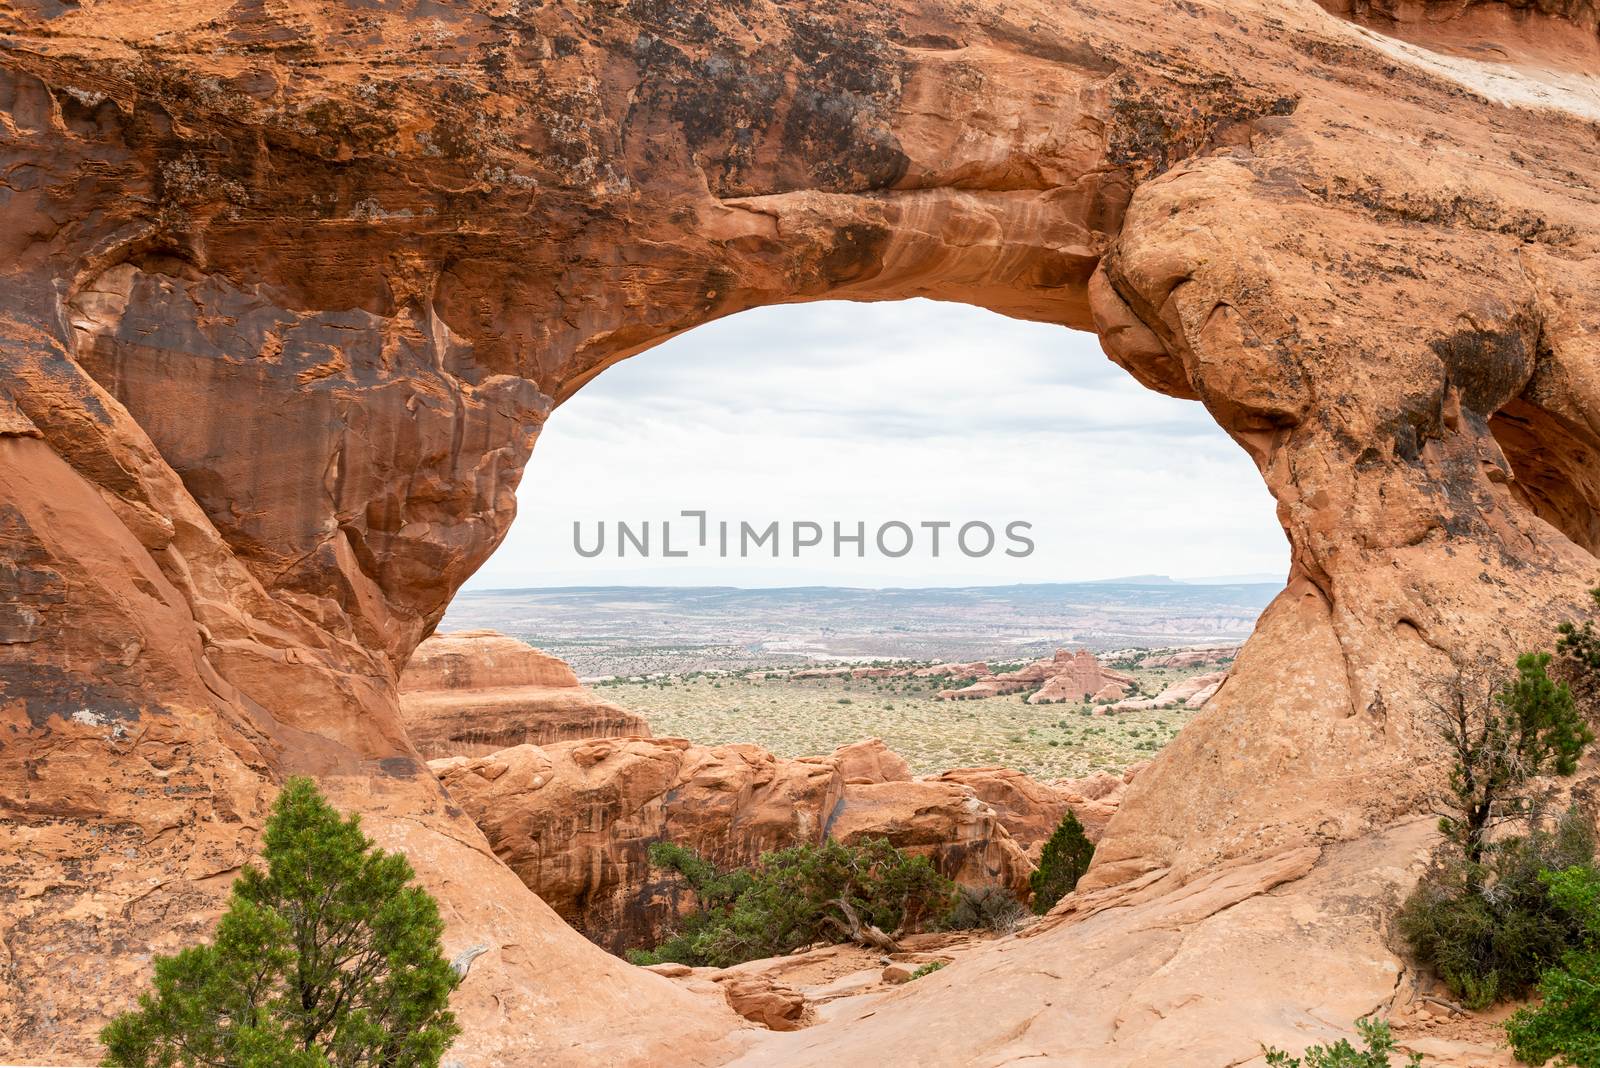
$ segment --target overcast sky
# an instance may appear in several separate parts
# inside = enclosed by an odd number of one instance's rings
[[[876,304],[830,302],[758,309],[704,326],[609,369],[553,414],[537,444],[519,493],[520,514],[506,541],[468,588],[616,584],[929,586],[1069,581],[1153,573],[1188,579],[1241,574],[1286,575],[1288,550],[1262,482],[1246,455],[1218,429],[1201,406],[1149,392],[1105,358],[1093,336],[956,305],[919,300]],[[986,523],[997,535],[994,550],[974,557],[953,544],[958,527]],[[651,556],[617,556],[618,519],[637,535],[649,520]],[[758,533],[778,521],[780,558],[772,559],[770,541],[738,553],[741,521]],[[1008,557],[1007,524],[1030,523],[1031,555]],[[795,522],[819,525],[823,543],[794,555]],[[865,557],[848,541],[834,557],[833,523],[847,535],[866,524]],[[606,551],[590,560],[574,549],[574,521],[584,549],[594,550],[603,521]],[[680,516],[683,510],[707,511],[707,547],[699,547],[699,520]],[[974,553],[986,546],[982,527],[971,527],[965,547]],[[672,548],[688,557],[662,557],[662,525],[669,521]],[[936,559],[925,522],[945,522]],[[718,523],[730,523],[729,556],[719,556]]]

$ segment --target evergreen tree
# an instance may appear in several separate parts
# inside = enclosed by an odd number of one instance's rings
[[[1072,891],[1089,866],[1094,850],[1075,814],[1069,810],[1042,850],[1038,867],[1030,877],[1034,913],[1042,915],[1047,912],[1063,897]]]
[[[1544,787],[1537,781],[1546,774],[1571,775],[1593,735],[1579,714],[1568,686],[1549,678],[1550,653],[1528,653],[1517,658],[1517,675],[1497,688],[1480,678],[1459,677],[1451,687],[1444,703],[1436,705],[1437,718],[1454,757],[1440,830],[1460,849],[1468,863],[1472,889],[1477,887],[1475,868],[1481,865],[1491,829],[1502,821],[1514,819],[1537,822]]]
[[[720,870],[694,852],[672,843],[654,843],[648,853],[654,866],[676,872],[695,893],[699,909],[683,918],[674,935],[651,951],[631,950],[627,957],[637,964],[669,962],[724,967],[750,960],[794,952],[817,942],[851,942],[894,952],[901,934],[940,926],[951,910],[957,892],[953,883],[938,873],[926,857],[908,856],[881,837],[848,846],[830,839],[819,845],[805,844],[762,855],[755,869]]]
[[[240,1068],[434,1068],[459,1030],[447,1002],[459,979],[441,952],[442,923],[432,896],[411,882],[415,874],[402,855],[378,850],[361,831],[357,814],[343,819],[307,778],[290,779],[275,803],[265,831],[265,870],[247,864],[233,887],[229,906],[211,943],[155,959],[153,990],[140,995],[139,1009],[120,1015],[101,1032],[108,1066],[222,1066]]]

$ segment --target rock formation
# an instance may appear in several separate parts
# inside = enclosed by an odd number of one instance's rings
[[[975,887],[1001,885],[1026,900],[1029,876],[1033,867],[992,809],[961,784],[935,781],[893,781],[846,785],[841,801],[824,828],[827,835],[847,844],[881,836],[909,854],[928,856],[937,870],[961,884]]]
[[[93,1032],[129,999],[149,959],[205,932],[282,776],[311,771],[387,845],[404,847],[443,905],[450,949],[488,945],[457,996],[463,1064],[710,1062],[727,1053],[734,1014],[588,947],[524,890],[418,759],[396,709],[399,670],[512,520],[517,480],[546,414],[609,365],[710,319],[772,302],[934,296],[1097,333],[1110,357],[1151,389],[1201,402],[1262,472],[1292,551],[1291,573],[1219,693],[1128,791],[1079,894],[1103,892],[1123,907],[1063,916],[1016,953],[906,985],[864,1017],[836,1018],[747,1054],[763,1065],[1051,1057],[1083,1064],[1237,1063],[1268,1043],[1299,1046],[1390,997],[1397,969],[1376,920],[1426,836],[1408,822],[1435,780],[1422,694],[1460,664],[1547,644],[1550,622],[1582,611],[1600,547],[1599,263],[1592,5],[1281,0],[686,3],[189,3],[22,1],[0,13],[0,853],[9,964],[0,978],[0,1031],[12,1059],[94,1059]],[[1070,1012],[1040,1009],[1073,990]]]
[[[1119,700],[1101,710],[1105,712],[1120,712],[1136,710],[1171,707],[1181,705],[1191,709],[1200,709],[1219,691],[1228,677],[1228,672],[1223,671],[1193,676],[1171,683],[1152,698],[1127,699]]]
[[[1036,859],[1037,853],[1069,810],[1077,816],[1091,841],[1098,841],[1121,802],[1126,788],[1149,763],[1145,762],[1130,767],[1122,776],[1101,772],[1083,778],[1040,782],[1013,768],[991,767],[953,769],[936,776],[934,781],[956,783],[970,790],[978,799],[992,808],[1000,824],[1027,853]]]
[[[953,700],[979,699],[1031,690],[1028,701],[1033,704],[1043,704],[1081,701],[1112,685],[1127,685],[1133,682],[1132,676],[1103,667],[1090,651],[1059,650],[1051,657],[1037,660],[1014,671],[995,675],[985,674],[968,686],[940,691],[939,698]]]
[[[783,760],[754,745],[694,746],[681,739],[607,739],[537,747],[526,744],[483,757],[442,760],[431,764],[452,798],[477,821],[499,857],[541,898],[588,937],[616,949],[654,943],[662,926],[692,902],[677,896],[677,880],[649,867],[648,845],[664,839],[685,845],[723,867],[753,864],[763,852],[831,837],[847,843],[882,836],[911,853],[928,856],[947,876],[972,885],[1004,885],[1023,895],[1031,866],[998,818],[968,787],[954,782],[910,782],[902,761],[875,741],[842,748],[831,756]]]
[[[1147,656],[1141,662],[1141,666],[1148,668],[1175,668],[1182,669],[1204,666],[1231,660],[1237,656],[1239,648],[1237,645],[1219,645],[1217,646],[1206,646]]]
[[[873,738],[837,748],[832,756],[846,784],[868,784],[910,780],[913,776],[908,761],[890,749],[879,739]]]
[[[542,744],[599,737],[632,736],[649,737],[650,731],[643,717],[600,698],[581,684],[566,662],[497,632],[484,630],[434,635],[420,644],[400,677],[400,712],[408,737],[423,757],[429,759],[458,755],[481,755],[520,744]]]
[[[1066,797],[1055,786],[1037,781],[1015,769],[1000,767],[980,767],[949,770],[934,777],[934,781],[958,784],[972,791],[975,796],[993,809],[998,820],[1020,847],[1027,851],[1046,840],[1062,819],[1069,807]]]

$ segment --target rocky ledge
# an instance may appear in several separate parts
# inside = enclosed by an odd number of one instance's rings
[[[626,736],[649,737],[650,731],[643,717],[604,700],[585,688],[565,661],[493,630],[473,630],[434,635],[420,644],[401,676],[400,712],[411,741],[425,758],[485,754],[523,743],[538,745],[589,738]]]

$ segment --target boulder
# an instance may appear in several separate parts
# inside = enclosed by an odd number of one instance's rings
[[[910,981],[919,965],[909,962],[896,962],[886,965],[881,972],[881,981],[893,985],[899,985]]]
[[[796,1030],[804,1026],[808,1005],[807,999],[803,993],[771,976],[760,973],[734,973],[718,980],[729,1006],[742,1017],[774,1031],[787,1031]]]
[[[641,716],[600,698],[582,684],[564,661],[490,629],[437,634],[420,643],[401,676],[400,711],[411,740],[423,756],[430,759],[458,755],[481,755],[524,743],[536,745],[598,737],[650,736],[649,726]]]
[[[847,783],[876,783],[911,780],[912,776],[910,765],[903,757],[889,749],[880,739],[873,738],[837,748],[833,755],[841,774]]]

